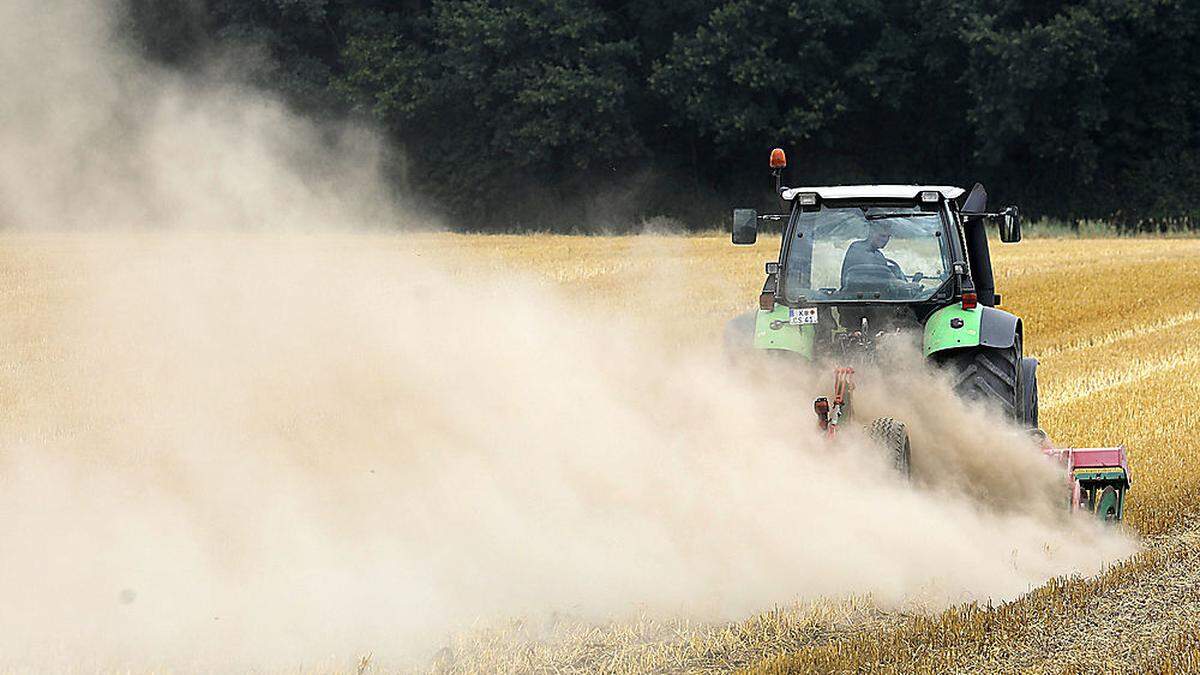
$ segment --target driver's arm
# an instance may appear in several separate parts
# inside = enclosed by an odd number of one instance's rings
[[[841,286],[846,286],[846,274],[847,270],[857,265],[868,264],[871,262],[871,256],[865,253],[866,240],[860,240],[851,243],[848,247],[843,260],[841,275]]]

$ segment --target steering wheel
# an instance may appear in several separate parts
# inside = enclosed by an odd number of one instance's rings
[[[912,282],[892,269],[893,261],[888,267],[875,264],[860,264],[845,268],[845,283],[841,290],[845,292],[861,292],[884,293],[894,299],[914,298],[924,289],[915,278]],[[919,273],[913,276],[923,278],[923,274]],[[897,264],[894,270],[900,270]]]
[[[886,286],[897,279],[889,267],[868,263],[854,265],[845,269],[843,276],[845,280],[843,288],[847,289],[856,288],[865,288],[871,290],[877,290],[881,287]]]
[[[908,282],[910,281],[902,282],[901,287],[910,299],[918,297],[924,289],[924,287],[916,281]]]
[[[899,264],[893,260],[885,258],[888,268],[897,279],[907,280],[907,278]]]

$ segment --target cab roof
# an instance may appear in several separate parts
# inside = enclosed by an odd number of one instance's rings
[[[943,185],[839,185],[837,186],[820,186],[785,188],[780,192],[782,198],[790,201],[801,193],[817,193],[821,199],[915,199],[921,191],[936,191],[941,193],[945,199],[954,200],[966,193],[963,188]]]

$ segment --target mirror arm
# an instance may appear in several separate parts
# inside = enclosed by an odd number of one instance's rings
[[[965,217],[978,217],[993,218],[1007,215],[1013,207],[1009,207],[1005,209],[997,212],[967,211],[960,211],[958,215]]]

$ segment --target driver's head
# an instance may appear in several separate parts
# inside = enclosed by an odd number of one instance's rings
[[[867,241],[869,246],[874,249],[881,249],[885,247],[890,240],[892,233],[892,228],[890,224],[883,220],[870,222],[869,234]]]

